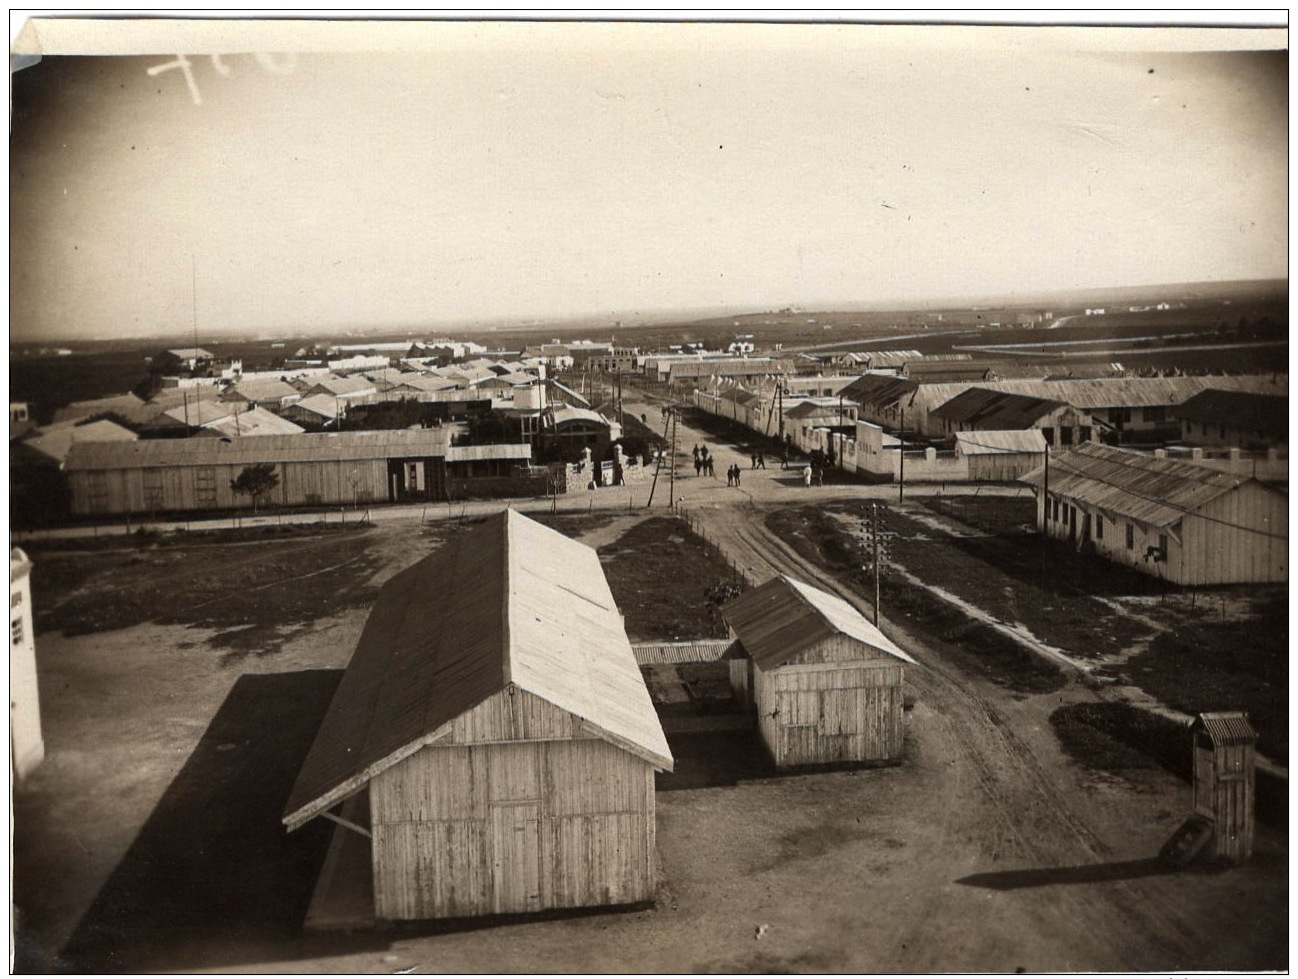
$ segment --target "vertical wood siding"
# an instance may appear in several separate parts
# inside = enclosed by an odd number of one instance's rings
[[[894,660],[881,660],[868,663],[828,664],[809,666],[785,666],[770,670],[754,669],[754,688],[760,732],[778,767],[860,761],[890,761],[900,759],[904,743],[903,667]]]
[[[531,911],[553,908],[636,902],[652,898],[654,887],[654,786],[652,765],[602,740],[585,738],[572,740],[429,746],[375,778],[370,785],[376,913],[380,918],[409,919]]]

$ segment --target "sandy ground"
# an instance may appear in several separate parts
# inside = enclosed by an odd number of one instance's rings
[[[293,778],[364,621],[364,611],[322,612],[317,628],[269,657],[223,664],[204,630],[148,625],[76,638],[44,633],[37,638],[48,760],[14,796],[14,879],[22,966],[28,971],[514,972],[691,971],[1162,971],[1287,969],[1287,837],[1262,825],[1251,864],[1221,873],[1168,873],[1150,859],[1189,810],[1189,787],[1156,769],[1126,778],[1081,770],[1062,755],[1046,718],[1058,704],[1093,696],[1077,685],[1052,695],[1020,696],[964,677],[894,626],[887,630],[924,665],[907,673],[915,699],[903,766],[778,778],[770,772],[751,733],[673,736],[678,774],[662,778],[658,797],[661,891],[653,908],[528,920],[477,920],[345,935],[305,936],[297,928],[328,838],[323,831],[285,835],[277,820]],[[746,567],[776,569],[835,586],[767,536],[758,512],[745,505],[805,500],[777,469],[745,475],[743,487],[683,490],[710,536]],[[376,582],[428,551],[438,533],[415,524],[382,526],[365,539],[385,557]],[[714,445],[722,469],[737,452]]]

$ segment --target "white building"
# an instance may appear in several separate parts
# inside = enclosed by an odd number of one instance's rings
[[[45,755],[40,716],[30,581],[31,561],[20,548],[11,548],[11,636],[10,691],[11,717],[10,730],[12,775],[15,781],[22,781],[43,759]]]

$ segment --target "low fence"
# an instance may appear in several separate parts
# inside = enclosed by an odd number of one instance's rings
[[[713,662],[723,659],[728,651],[737,641],[730,639],[718,639],[687,642],[657,643],[633,643],[632,648],[639,665],[674,664]]]

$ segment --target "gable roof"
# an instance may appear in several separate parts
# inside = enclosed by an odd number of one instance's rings
[[[835,635],[845,635],[860,642],[884,655],[891,656],[911,664],[916,662],[843,599],[785,575],[780,575],[756,588],[749,590],[722,606],[723,615],[754,662],[767,670],[795,660],[799,654],[816,644]]]
[[[96,470],[123,470],[170,466],[244,465],[267,462],[278,463],[366,460],[415,456],[446,457],[450,441],[450,427],[436,428],[272,435],[251,439],[205,438],[193,439],[146,439],[128,443],[106,444],[87,442],[75,443],[64,466],[67,471]]]
[[[584,728],[661,769],[671,769],[673,760],[595,551],[509,509],[469,532],[447,541],[440,549],[392,578],[381,590],[349,664],[287,802],[283,821],[293,830],[352,793],[364,783],[436,739],[455,718],[512,685],[582,719]]]
[[[137,440],[137,434],[109,420],[101,419],[86,424],[64,423],[43,428],[37,434],[26,439],[23,443],[27,448],[61,464],[66,460],[74,443],[117,443]]]
[[[982,455],[1008,453],[1027,453],[1039,455],[1045,452],[1047,445],[1042,431],[1036,428],[1006,431],[982,430],[975,432],[966,432],[956,433],[954,437],[959,451],[965,455]]]
[[[1053,412],[1067,407],[1065,402],[977,387],[965,391],[929,412],[931,417],[998,430],[1027,429]]]
[[[816,417],[845,418],[847,409],[857,407],[856,403],[848,399],[815,397],[817,398],[803,398],[791,407],[787,408],[784,413],[787,418],[795,420]]]
[[[892,375],[878,374],[866,374],[849,384],[842,392],[844,396],[864,405],[881,408],[894,404],[904,397],[916,391],[920,387],[917,382]]]
[[[1245,483],[1258,481],[1190,463],[1157,458],[1096,443],[1083,443],[1049,460],[1049,490],[1050,495],[1079,502],[1156,527],[1172,527],[1185,516]],[[1021,477],[1021,481],[1040,487],[1045,480],[1044,465]]]
[[[202,427],[204,432],[212,435],[237,438],[244,437],[263,437],[301,434],[305,431],[302,427],[265,409],[259,407],[243,412],[236,412],[206,423]]]
[[[323,393],[337,396],[375,391],[375,385],[373,381],[362,375],[343,377],[331,375],[307,379],[307,392]]]
[[[1189,399],[1172,412],[1181,419],[1202,424],[1224,426],[1228,429],[1286,440],[1288,433],[1288,396],[1256,394],[1251,392],[1207,389]]]
[[[169,419],[182,425],[196,427],[216,422],[233,414],[235,407],[229,404],[208,399],[196,400],[192,403],[169,409],[163,412],[160,417]]]
[[[258,378],[239,382],[227,390],[223,396],[223,400],[245,399],[250,401],[281,400],[288,398],[297,399],[301,393],[287,382],[277,378]]]

